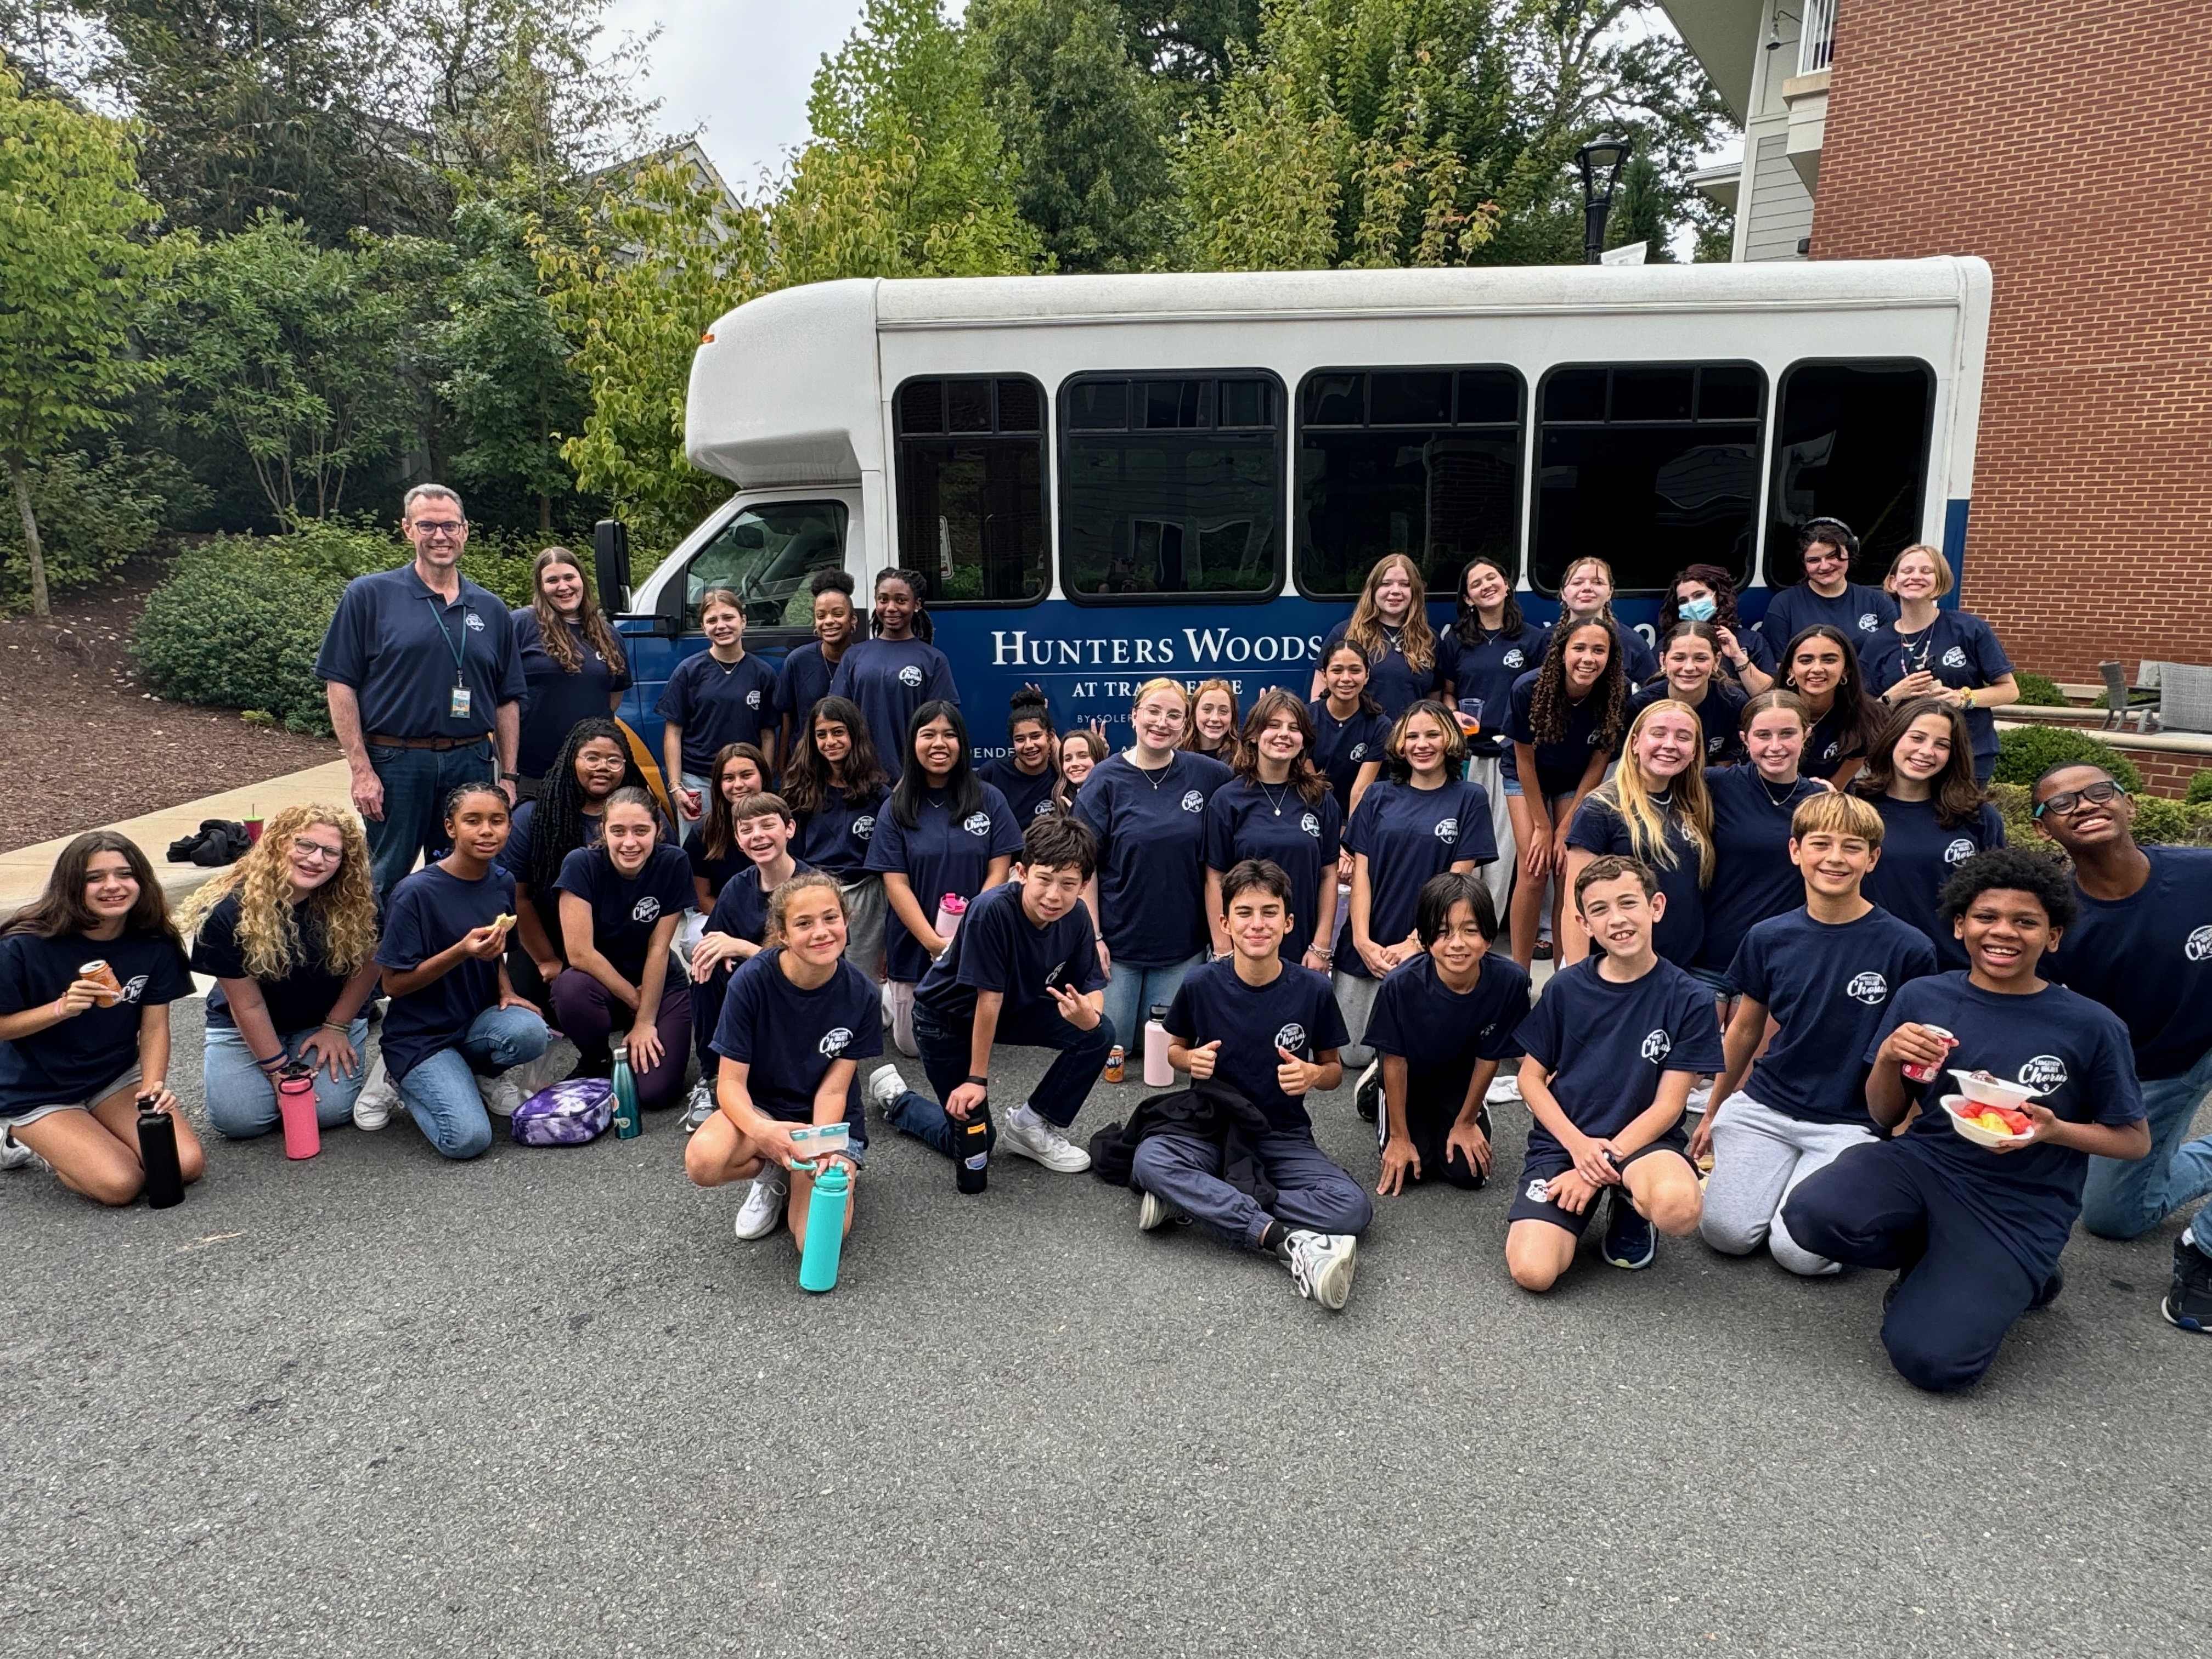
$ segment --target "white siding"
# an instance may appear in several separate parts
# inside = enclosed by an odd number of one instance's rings
[[[1812,232],[1814,201],[1786,155],[1786,133],[1773,132],[1757,138],[1747,181],[1748,214],[1741,257],[1747,261],[1799,258],[1798,242]]]

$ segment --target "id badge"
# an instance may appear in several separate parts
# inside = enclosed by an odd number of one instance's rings
[[[449,708],[449,717],[458,720],[465,720],[470,717],[471,703],[471,690],[465,685],[457,685],[450,691]]]

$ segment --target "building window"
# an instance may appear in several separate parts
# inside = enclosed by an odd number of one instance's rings
[[[893,399],[896,442],[899,562],[930,576],[932,604],[1025,603],[1042,599],[1048,582],[1045,522],[1045,459],[1042,388],[1031,379],[1007,377],[913,380],[902,385]]]
[[[1862,550],[1850,574],[1853,581],[1881,582],[1896,553],[1918,540],[1923,522],[1934,401],[1934,372],[1917,360],[1796,363],[1781,376],[1765,565],[1765,580],[1775,589],[1795,584],[1803,574],[1797,537],[1799,527],[1812,517],[1838,517],[1859,536]]]
[[[1522,384],[1517,373],[1504,368],[1325,369],[1309,375],[1300,387],[1296,574],[1301,590],[1317,598],[1356,595],[1373,564],[1386,554],[1406,554],[1418,562],[1431,593],[1449,593],[1469,559],[1486,555],[1517,576]]]
[[[1640,364],[1561,367],[1547,374],[1540,391],[1541,420],[1531,577],[1534,586],[1552,593],[1576,559],[1597,556],[1612,564],[1618,593],[1660,592],[1675,571],[1693,562],[1716,564],[1747,580],[1754,551],[1764,377],[1755,366],[1740,364]]]
[[[1283,463],[1280,384],[1271,376],[1242,374],[1181,378],[1081,376],[1061,388],[1060,532],[1062,591],[1073,600],[1193,595],[1261,597],[1278,591]]]

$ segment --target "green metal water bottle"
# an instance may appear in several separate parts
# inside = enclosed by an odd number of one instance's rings
[[[832,1162],[816,1176],[810,1198],[799,1277],[800,1288],[813,1292],[825,1292],[834,1288],[838,1274],[850,1185],[849,1176],[843,1162]]]
[[[641,1132],[641,1121],[634,1079],[629,1064],[625,1048],[618,1045],[615,1048],[611,1082],[614,1107],[613,1124],[618,1139],[636,1138]]]

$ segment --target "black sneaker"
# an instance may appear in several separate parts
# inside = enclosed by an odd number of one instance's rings
[[[586,1055],[580,1053],[578,1060],[565,1080],[571,1081],[580,1079],[611,1079],[613,1073],[613,1054],[611,1048],[597,1055]]]
[[[2028,1306],[2027,1311],[2035,1311],[2048,1306],[2059,1296],[2064,1288],[2065,1279],[2062,1270],[2054,1268],[2050,1277]]]
[[[1609,1208],[1602,1249],[1604,1257],[1610,1264],[1625,1270],[1639,1270],[1648,1267],[1656,1256],[1656,1229],[1651,1222],[1637,1211],[1625,1188],[1615,1187],[1608,1195]]]
[[[2178,1328],[2198,1334],[2212,1334],[2212,1259],[2196,1248],[2192,1237],[2193,1229],[2177,1239],[2174,1247],[2172,1276],[2168,1291],[2161,1303],[2161,1316]]]
[[[1375,1122],[1378,1121],[1382,1098],[1382,1058],[1378,1055],[1361,1072],[1355,1086],[1353,1106],[1359,1117],[1365,1121]]]

